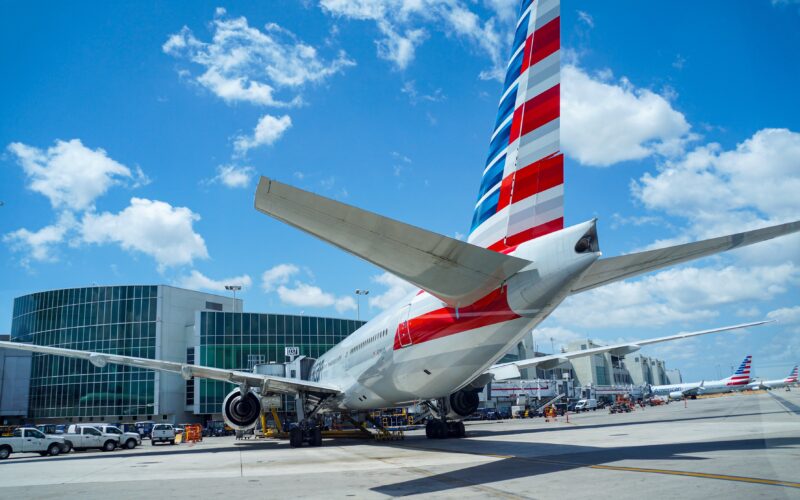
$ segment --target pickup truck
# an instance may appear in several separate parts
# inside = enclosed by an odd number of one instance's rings
[[[49,455],[54,456],[59,455],[65,448],[65,441],[63,437],[58,436],[46,435],[37,429],[33,428],[19,428],[14,430],[11,437],[0,437],[0,460],[8,458],[11,453],[38,453],[43,456]]]
[[[141,436],[135,432],[124,432],[116,426],[102,424],[94,426],[103,433],[108,434],[119,435],[119,446],[129,449],[132,449],[141,444],[142,440]]]
[[[115,450],[120,444],[120,435],[116,434],[103,433],[94,426],[87,424],[73,424],[68,427],[67,432],[63,435],[66,446],[65,453],[72,449],[79,451],[91,448],[100,449],[107,452]]]
[[[157,424],[153,426],[151,434],[151,442],[153,446],[158,442],[168,442],[172,445],[176,444],[175,443],[176,435],[175,428],[170,424]]]

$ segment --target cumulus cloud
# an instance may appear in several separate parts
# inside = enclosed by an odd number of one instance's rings
[[[24,267],[28,267],[31,261],[54,262],[58,260],[54,249],[65,240],[67,233],[76,226],[75,217],[69,212],[64,212],[56,223],[42,228],[36,231],[32,231],[22,228],[4,235],[3,239],[13,250],[24,254],[20,262]]]
[[[161,48],[165,53],[194,63],[202,67],[202,73],[193,77],[197,83],[228,103],[245,102],[258,105],[286,107],[300,104],[304,101],[298,91],[303,85],[321,82],[355,63],[341,50],[333,59],[324,58],[316,48],[301,41],[291,32],[274,23],[266,24],[263,30],[250,26],[245,17],[229,18],[224,9],[217,9],[212,25],[213,34],[211,42],[203,42],[186,26],[169,37]],[[276,95],[281,92],[285,94],[283,98]]]
[[[713,319],[718,315],[716,308],[725,304],[769,300],[800,284],[800,267],[790,262],[781,265],[744,268],[731,266],[721,268],[697,267],[674,268],[634,281],[623,281],[583,293],[569,299],[552,314],[559,324],[587,328],[660,326],[671,323]]]
[[[299,267],[293,264],[279,264],[265,271],[262,275],[262,289],[266,292],[270,292],[276,289],[280,285],[284,285],[288,283],[290,278],[295,275],[300,271]]]
[[[379,309],[385,309],[394,305],[402,299],[412,293],[419,289],[415,286],[388,272],[372,277],[372,281],[377,284],[386,288],[383,292],[371,295],[369,299],[369,303],[370,307],[375,307]]]
[[[246,274],[238,276],[216,280],[208,277],[196,270],[192,270],[189,275],[182,276],[176,281],[176,285],[180,287],[196,290],[225,291],[225,285],[240,285],[244,291],[252,285],[252,280],[250,276]]]
[[[634,197],[648,209],[661,211],[686,220],[688,224],[672,238],[655,242],[652,247],[733,233],[794,220],[800,212],[800,169],[800,134],[786,129],[762,129],[731,150],[725,150],[718,144],[708,144],[696,148],[682,158],[665,162],[656,173],[646,173],[631,186]],[[751,262],[780,263],[797,258],[800,236],[794,235],[752,246],[738,251],[739,256]]]
[[[110,158],[104,149],[98,148],[93,150],[84,146],[79,138],[68,141],[56,140],[54,146],[44,150],[17,142],[10,144],[7,148],[16,158],[29,180],[28,188],[47,197],[54,208],[81,211],[91,208],[96,198],[106,193],[109,188],[124,179],[140,183],[149,182],[140,169],[135,169],[133,173],[130,168]]]
[[[260,118],[254,130],[253,134],[249,136],[243,135],[237,136],[234,143],[234,147],[237,153],[244,154],[249,150],[264,145],[270,146],[275,142],[291,127],[292,123],[290,116],[286,115],[277,117],[267,114]]]
[[[159,270],[172,266],[190,264],[196,259],[206,259],[208,255],[204,239],[194,231],[193,224],[201,218],[187,207],[174,207],[165,202],[140,198],[132,198],[129,206],[118,213],[103,212],[99,214],[86,213],[80,223],[80,234],[83,242],[93,244],[117,243],[125,250],[141,252],[154,258],[158,264]]]
[[[296,282],[291,286],[280,285],[277,289],[278,296],[283,303],[299,307],[309,307],[318,308],[333,307],[340,313],[350,310],[356,309],[356,303],[352,296],[342,296],[338,297],[330,293],[324,291],[319,287],[305,283],[300,282]]]
[[[317,308],[334,307],[339,313],[356,309],[356,302],[351,296],[337,296],[331,293],[323,291],[320,287],[295,279],[292,283],[292,278],[297,276],[301,270],[297,265],[284,263],[275,266],[265,271],[262,275],[262,289],[266,292],[276,292],[281,302],[292,306]],[[311,272],[306,270],[307,275]]]
[[[560,351],[560,348],[567,345],[572,342],[577,340],[586,339],[586,336],[564,327],[560,326],[554,326],[550,327],[539,327],[534,330],[532,334],[532,338],[537,345],[538,352],[545,352],[548,350]]]
[[[493,14],[488,20],[483,20],[471,8],[475,4],[454,0],[400,1],[388,0],[322,0],[320,4],[324,12],[332,16],[375,23],[381,36],[375,41],[379,57],[392,63],[395,69],[404,71],[414,59],[418,48],[429,36],[428,29],[438,30],[449,36],[466,40],[471,46],[487,55],[493,66],[480,75],[486,78],[502,78],[505,50],[508,44],[505,36],[500,34],[511,33],[514,20],[514,7],[508,2],[492,0],[487,3]]]
[[[218,182],[230,188],[245,188],[249,186],[252,177],[255,173],[255,168],[248,166],[224,165],[217,166],[217,176],[210,180],[211,183]]]
[[[656,154],[672,156],[682,153],[687,142],[697,138],[690,131],[690,126],[683,114],[673,108],[668,99],[647,89],[638,88],[626,79],[613,80],[608,73],[592,76],[576,65],[566,65],[562,68],[561,111],[561,130],[563,151],[584,165],[604,167],[624,161],[642,159]]]
[[[770,312],[767,314],[767,318],[776,320],[780,323],[785,324],[789,324],[800,323],[800,306],[795,306],[793,307],[781,308]]]

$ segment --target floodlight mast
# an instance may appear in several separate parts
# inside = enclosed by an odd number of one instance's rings
[[[356,289],[354,293],[357,295],[357,321],[360,321],[360,297],[361,295],[365,295],[365,296],[369,294],[369,290],[366,290]]]
[[[233,292],[233,296],[232,309],[235,314],[236,311],[236,292],[242,289],[242,285],[225,285],[225,289]]]

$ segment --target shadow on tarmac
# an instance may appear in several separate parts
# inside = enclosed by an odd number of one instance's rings
[[[480,441],[473,442],[459,441],[470,446],[462,446],[452,449],[436,449],[419,447],[414,449],[435,452],[465,453],[479,455],[500,454],[505,447],[516,456],[458,470],[436,474],[425,477],[372,488],[372,491],[391,496],[403,496],[438,493],[453,489],[559,472],[595,465],[607,464],[623,460],[659,460],[702,461],[706,458],[685,456],[689,454],[719,451],[741,451],[771,449],[800,445],[800,437],[771,439],[747,439],[707,442],[633,446],[613,448],[601,448],[581,446],[532,443]],[[550,448],[554,446],[563,449],[562,453],[542,456],[536,452],[546,447]]]

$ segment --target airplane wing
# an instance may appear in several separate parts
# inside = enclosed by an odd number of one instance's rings
[[[502,380],[520,377],[520,368],[540,367],[544,369],[552,369],[572,359],[605,353],[620,356],[632,353],[647,345],[714,333],[739,329],[770,323],[775,320],[761,321],[692,332],[684,333],[663,337],[641,340],[630,343],[616,344],[588,349],[526,359],[493,365],[485,373],[494,375],[494,380]]]
[[[105,353],[101,353],[12,342],[0,341],[0,348],[6,348],[81,359],[91,362],[94,366],[101,368],[110,363],[180,374],[186,380],[195,377],[248,385],[249,387],[260,388],[262,394],[272,393],[279,394],[296,394],[302,391],[327,394],[338,394],[342,391],[337,387],[331,385],[296,379],[266,375],[234,370],[230,370],[189,364]]]
[[[469,305],[498,287],[510,277],[530,263],[526,260],[506,255],[413,226],[284,184],[262,176],[255,196],[255,208],[262,212],[336,246],[373,264],[423,289],[453,307]]]
[[[717,253],[738,248],[795,232],[800,231],[800,220],[750,231],[680,245],[597,260],[574,285],[571,291],[573,294],[662,268]]]

